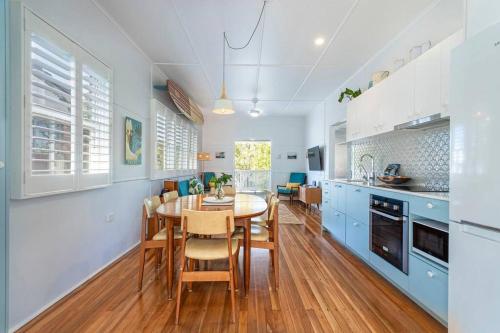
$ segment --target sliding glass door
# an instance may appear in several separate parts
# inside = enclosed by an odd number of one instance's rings
[[[271,141],[235,141],[234,168],[234,173],[235,177],[234,182],[237,192],[263,192],[271,188]]]

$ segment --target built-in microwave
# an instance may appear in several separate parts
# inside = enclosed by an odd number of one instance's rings
[[[448,268],[448,259],[449,255],[448,250],[449,235],[448,224],[437,221],[424,219],[415,219],[412,224],[412,251]]]

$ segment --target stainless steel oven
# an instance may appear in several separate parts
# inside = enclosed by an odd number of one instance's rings
[[[425,219],[412,220],[412,251],[438,263],[448,268],[448,251],[449,233],[447,224],[437,221]]]
[[[370,195],[370,250],[395,267],[406,274],[408,273],[408,202],[393,199],[374,195]]]

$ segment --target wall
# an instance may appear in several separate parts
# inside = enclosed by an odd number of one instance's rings
[[[351,162],[354,179],[361,179],[364,174],[360,170],[360,159],[365,153],[374,156],[375,166],[375,171],[377,175],[383,174],[384,169],[391,163],[401,163],[400,174],[413,178],[408,184],[418,184],[434,190],[449,191],[449,156],[450,148],[449,125],[417,130],[407,130],[388,133],[364,139],[351,144]],[[370,161],[366,160],[363,165],[370,173]]]
[[[325,143],[329,140],[324,136],[329,134],[323,124],[325,113],[324,114],[325,103],[319,103],[316,107],[313,112],[308,115],[306,119],[306,129],[307,127],[305,143],[306,141],[306,148],[310,148],[316,146],[320,146],[321,151],[323,152],[322,161],[323,167],[323,171],[313,171],[309,170],[307,158],[305,161],[305,167],[307,171],[308,177],[308,182],[311,183],[314,181],[318,182],[325,179],[325,165],[328,165],[327,159],[328,155],[325,154]]]
[[[329,144],[330,130],[331,125],[346,120],[346,102],[339,104],[337,100],[341,90],[347,87],[356,89],[360,87],[364,91],[367,87],[372,73],[382,70],[392,71],[394,60],[400,58],[408,59],[408,51],[412,46],[421,44],[426,41],[430,40],[433,46],[438,43],[464,26],[464,0],[441,0],[430,7],[404,30],[398,35],[354,73],[336,90],[324,100],[323,116],[320,110],[309,116],[306,137],[316,138],[314,142],[308,142],[308,146],[316,145],[325,146],[325,155],[329,156],[331,148]],[[328,159],[326,157],[324,179],[333,177]],[[315,134],[323,124],[323,136]],[[488,2],[487,0],[470,0]]]
[[[479,32],[496,23],[500,22],[500,1],[482,0],[467,0],[467,17],[466,34],[468,39],[473,36]]]
[[[90,0],[48,0],[44,1],[26,0],[25,4],[44,19],[81,45],[113,69],[114,116],[114,158],[113,185],[103,189],[25,200],[10,200],[9,244],[9,325],[11,330],[22,325],[138,243],[142,200],[150,195],[151,185],[149,179],[149,117],[151,90],[151,63],[125,36],[109,18]],[[123,162],[124,116],[130,116],[143,122],[143,164],[139,166],[126,166]],[[107,214],[115,214],[111,222],[104,222]]]
[[[272,161],[272,188],[275,189],[277,184],[284,184],[288,181],[290,172],[294,171],[305,172],[305,162],[304,117],[284,117],[262,116],[258,118],[252,118],[244,114],[238,114],[227,116],[221,116],[213,114],[208,114],[205,119],[203,130],[203,151],[210,152],[213,160],[204,163],[204,171],[224,172],[234,174],[234,142],[241,140],[269,140],[273,143],[271,147]],[[225,152],[226,159],[214,159],[214,152]],[[297,160],[287,160],[287,152],[297,152]]]

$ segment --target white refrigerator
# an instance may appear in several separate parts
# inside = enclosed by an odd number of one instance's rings
[[[450,192],[449,289],[449,305],[448,326],[450,332],[500,332],[500,24],[491,27],[467,41],[452,52],[450,98],[450,112],[451,116],[450,131],[451,148],[450,163]]]

